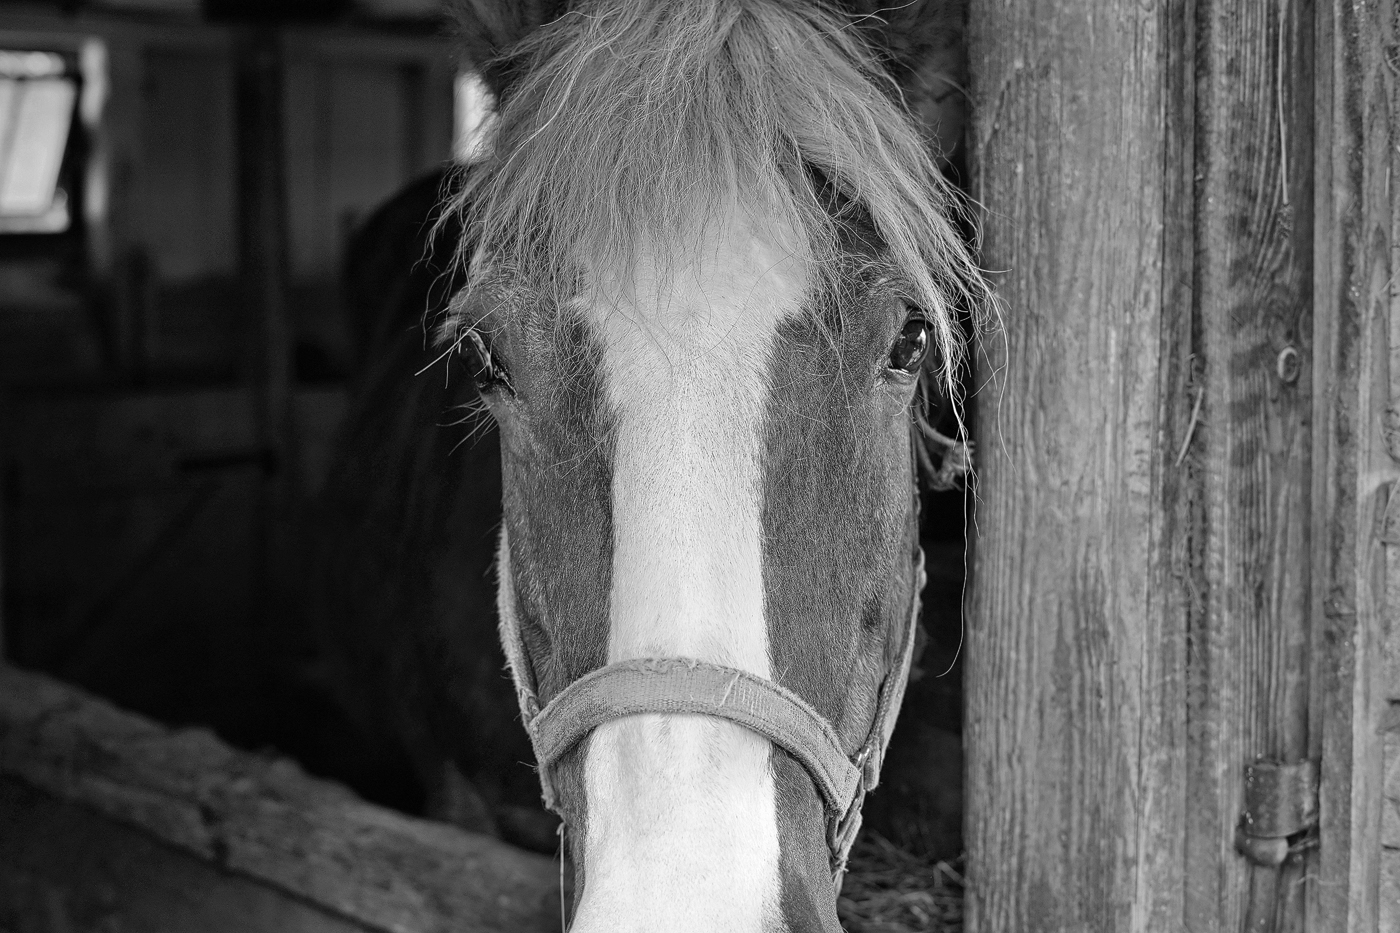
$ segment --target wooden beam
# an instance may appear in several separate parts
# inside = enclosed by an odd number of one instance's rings
[[[1132,8],[1115,3],[972,4],[975,195],[987,206],[984,265],[1000,270],[1006,334],[993,337],[986,371],[997,378],[979,407],[983,451],[968,672],[970,930],[1296,930],[1302,918],[1302,863],[1255,866],[1235,850],[1247,764],[1259,757],[1293,762],[1309,754],[1312,167],[1313,17],[1306,0],[1176,1]]]
[[[275,27],[260,25],[241,28],[236,45],[236,78],[237,152],[241,289],[243,297],[246,372],[253,391],[253,413],[258,439],[268,463],[260,496],[255,578],[251,582],[255,609],[247,634],[256,651],[284,651],[285,623],[299,571],[291,538],[292,513],[302,490],[299,449],[292,403],[295,329],[288,302],[288,231],[283,48]]]
[[[1301,928],[1304,866],[1299,858],[1280,865],[1256,865],[1235,850],[1236,829],[1244,809],[1244,766],[1259,758],[1292,763],[1308,757],[1312,412],[1312,14],[1303,0],[1216,0],[1196,3],[1194,211],[1193,341],[1201,417],[1182,467],[1201,502],[1200,520],[1173,545],[1195,551],[1184,565],[1199,588],[1199,610],[1188,617],[1187,786],[1185,928],[1194,930],[1280,930]]]
[[[287,209],[282,54],[279,36],[272,27],[246,27],[237,46],[237,89],[236,93],[240,251],[251,376],[256,400],[255,418],[262,441],[273,455],[284,486],[295,481],[295,434],[290,403],[294,331],[287,302]]]
[[[50,679],[0,665],[0,777],[23,782],[54,799],[89,810],[225,872],[293,895],[340,917],[382,931],[551,931],[559,925],[559,868],[553,861],[450,826],[411,818],[364,803],[344,788],[308,777],[286,759],[236,752],[204,730],[170,731]]]
[[[9,459],[5,447],[12,442],[11,420],[7,393],[0,389],[0,667],[5,663],[7,622],[5,609],[8,598],[7,589],[8,583],[7,572],[8,568],[7,541],[11,535],[8,517],[10,507],[11,485]]]
[[[1400,396],[1400,303],[1396,296],[1394,247],[1400,240],[1400,200],[1394,193],[1400,83],[1394,1],[1319,0],[1317,7],[1317,204],[1314,338],[1318,388],[1313,415],[1317,428],[1312,513],[1316,528],[1312,609],[1316,620],[1311,745],[1322,761],[1320,848],[1309,864],[1308,933],[1375,933],[1379,924],[1382,850],[1383,728],[1388,692],[1384,683],[1385,633],[1394,627],[1398,606],[1388,602],[1386,576],[1394,573],[1393,549],[1384,546],[1384,515],[1400,472],[1395,447],[1387,448],[1388,411]]]
[[[44,929],[64,933],[100,933],[113,930],[188,930],[203,933],[371,933],[374,929],[333,914],[279,889],[224,871],[185,852],[175,850],[130,827],[34,789],[20,781],[0,776],[0,930]]]
[[[1181,177],[1168,174],[1168,146],[1181,147],[1183,126],[1166,126],[1172,24],[1155,5],[1076,0],[1023,4],[989,0],[971,5],[970,46],[974,196],[985,206],[984,265],[998,270],[1006,330],[987,341],[986,375],[995,377],[976,400],[981,443],[966,686],[968,929],[974,933],[1075,930],[1157,931],[1180,928],[1184,792],[1184,621],[1165,599],[1169,560],[1162,507],[1174,458],[1188,430],[1192,400],[1182,392],[1184,357],[1163,369],[1163,344],[1189,324],[1189,307],[1173,303],[1188,254],[1163,231],[1180,223]]]

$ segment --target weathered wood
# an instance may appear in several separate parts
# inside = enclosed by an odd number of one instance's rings
[[[1185,926],[1194,930],[1277,930],[1301,928],[1303,865],[1295,859],[1279,867],[1256,866],[1236,852],[1233,838],[1242,808],[1244,766],[1257,758],[1292,762],[1308,756],[1311,410],[1312,18],[1303,1],[1250,0],[1197,3],[1194,315],[1198,323],[1190,349],[1196,360],[1201,419],[1183,465],[1199,489],[1203,521],[1192,531],[1198,550],[1201,610],[1190,617],[1188,670],[1187,883]]]
[[[0,775],[19,779],[53,797],[88,808],[221,869],[295,895],[346,918],[384,931],[553,931],[559,923],[558,868],[551,861],[445,825],[401,816],[363,802],[345,789],[305,776],[291,762],[233,751],[203,730],[172,732],[42,676],[0,667]]]
[[[1382,797],[1381,849],[1379,870],[1380,882],[1378,924],[1378,933],[1400,933],[1400,704],[1392,701],[1382,750],[1384,771]]]
[[[368,933],[372,928],[341,918],[276,888],[235,875],[80,806],[58,800],[16,780],[0,777],[0,929],[17,933],[107,933],[112,930],[135,931],[187,930],[202,933]]]
[[[1310,551],[1313,19],[1307,2],[1181,2],[1130,8],[1115,4],[972,5],[975,194],[987,207],[984,264],[1001,270],[1007,337],[992,339],[988,370],[1001,376],[984,404],[980,531],[969,634],[970,929],[1299,929],[1302,865],[1256,868],[1234,851],[1245,765],[1259,756],[1294,761],[1309,754]]]
[[[1381,854],[1381,879],[1378,933],[1400,933],[1400,849],[1387,848]]]
[[[1395,723],[1385,734],[1383,740],[1383,758],[1385,763],[1384,774],[1382,783],[1384,803],[1381,828],[1381,842],[1383,847],[1390,849],[1400,849],[1400,723]]]
[[[1317,107],[1315,353],[1320,390],[1315,401],[1316,438],[1313,513],[1316,538],[1312,608],[1316,624],[1310,742],[1321,759],[1321,845],[1309,866],[1308,933],[1371,933],[1379,925],[1383,754],[1380,734],[1385,708],[1383,632],[1397,607],[1386,607],[1385,559],[1377,513],[1385,508],[1388,482],[1400,475],[1400,466],[1386,451],[1384,418],[1395,391],[1392,338],[1399,325],[1393,250],[1400,228],[1393,186],[1397,116],[1396,8],[1392,1],[1322,0],[1317,6]]]
[[[1181,177],[1166,174],[1166,19],[1157,7],[1100,0],[973,3],[969,27],[973,100],[974,194],[985,206],[984,265],[999,270],[1006,329],[988,342],[987,372],[999,376],[978,399],[982,450],[967,668],[968,926],[970,931],[1164,930],[1180,928],[1184,744],[1183,620],[1162,598],[1168,566],[1161,513],[1165,479],[1182,438],[1161,436],[1166,411],[1186,434],[1191,402],[1172,394],[1181,379],[1160,366],[1162,336],[1177,333],[1189,308],[1166,306],[1184,258],[1164,239],[1167,193],[1180,197]]]

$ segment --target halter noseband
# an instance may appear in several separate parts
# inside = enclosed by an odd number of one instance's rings
[[[865,792],[876,788],[883,759],[908,680],[925,576],[922,553],[919,549],[910,612],[892,668],[885,670],[867,738],[853,751],[847,752],[831,723],[794,692],[774,682],[742,670],[693,659],[676,657],[632,659],[609,664],[569,684],[541,710],[534,685],[516,683],[524,720],[535,753],[546,806],[558,813],[557,798],[549,773],[560,757],[598,726],[618,718],[640,714],[699,714],[727,720],[758,733],[792,755],[810,773],[825,806],[832,873],[839,887],[860,822]]]

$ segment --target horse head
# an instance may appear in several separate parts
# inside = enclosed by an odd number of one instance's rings
[[[858,3],[842,9],[788,0],[593,0],[570,4],[478,1],[462,9],[468,49],[499,101],[488,157],[465,176],[447,209],[466,229],[462,259],[470,276],[441,328],[500,430],[504,515],[498,557],[501,633],[549,801],[567,824],[576,873],[575,930],[837,930],[835,895],[864,790],[873,785],[905,681],[920,585],[915,415],[931,396],[952,394],[962,350],[954,312],[985,305],[985,287],[951,220],[958,205],[900,99],[897,36],[935,18],[918,2],[876,19]]]

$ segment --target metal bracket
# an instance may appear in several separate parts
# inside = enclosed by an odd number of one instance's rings
[[[1286,763],[1260,759],[1244,768],[1244,807],[1237,829],[1235,843],[1239,852],[1255,864],[1273,867],[1317,845],[1319,773],[1319,762],[1315,759]]]

